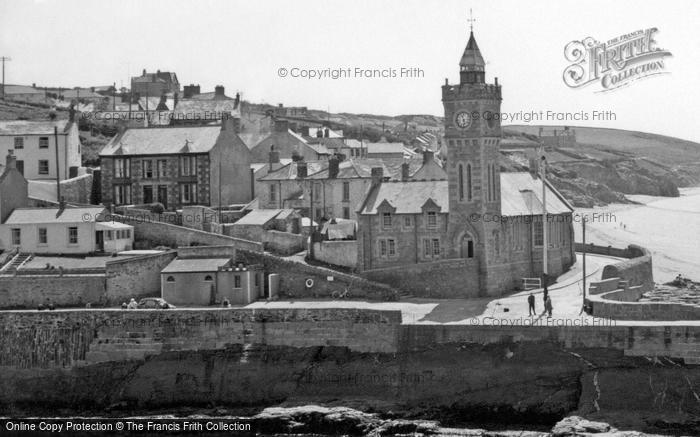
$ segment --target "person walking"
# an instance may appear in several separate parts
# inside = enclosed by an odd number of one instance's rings
[[[552,317],[552,311],[553,309],[551,297],[547,296],[545,303],[545,311],[546,311],[548,315],[548,319]]]
[[[529,316],[531,316],[536,315],[535,304],[535,298],[534,296],[531,292],[527,298],[529,310]]]

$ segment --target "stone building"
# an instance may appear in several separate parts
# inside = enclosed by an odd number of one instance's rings
[[[141,204],[160,202],[168,209],[176,209],[186,205],[197,205],[214,206],[247,203],[251,200],[252,186],[250,164],[250,151],[237,134],[238,118],[226,117],[220,126],[194,126],[128,129],[114,137],[103,149],[100,154],[101,159],[102,197],[103,202],[118,205]]]
[[[16,167],[16,158],[10,150],[6,157],[5,165],[0,176],[0,223],[4,223],[14,209],[29,206],[28,187],[28,182],[19,171]]]
[[[15,166],[26,179],[33,180],[56,180],[58,174],[58,179],[63,180],[77,176],[78,170],[82,163],[81,146],[78,129],[78,125],[75,121],[75,112],[71,110],[69,120],[51,121],[28,121],[24,120],[8,121],[0,121],[0,156],[6,156],[11,149],[15,158]]]
[[[180,85],[177,76],[174,72],[162,72],[158,70],[154,73],[148,73],[144,68],[141,76],[131,78],[131,91],[134,96],[142,96],[159,97],[164,94],[180,94]]]
[[[450,259],[464,260],[453,274],[465,277],[460,284],[462,296],[497,295],[516,288],[524,277],[538,277],[542,272],[544,228],[542,224],[543,202],[543,183],[535,168],[523,173],[500,173],[499,163],[500,121],[491,114],[500,113],[501,87],[497,84],[487,84],[485,80],[485,64],[472,32],[460,62],[460,83],[453,86],[446,82],[442,89],[442,97],[445,113],[446,166],[447,180],[422,180],[380,181],[374,184],[359,212],[359,251],[360,269],[367,270],[404,266]],[[546,184],[546,206],[548,214],[548,275],[557,276],[574,264],[572,207],[550,184]],[[442,268],[438,274],[447,274]]]
[[[295,132],[290,128],[288,120],[282,119],[276,119],[274,124],[273,131],[256,144],[251,149],[253,162],[267,162],[270,151],[277,151],[280,158],[285,158],[300,157],[307,161],[326,159],[331,155],[329,151],[323,144],[312,144],[305,140],[303,136]]]

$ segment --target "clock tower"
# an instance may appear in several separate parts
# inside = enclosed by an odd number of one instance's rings
[[[500,223],[501,208],[499,158],[499,145],[501,137],[500,117],[501,90],[496,77],[495,84],[487,84],[485,78],[485,63],[472,31],[460,61],[459,84],[449,84],[447,78],[442,89],[442,100],[444,107],[445,140],[447,147],[446,167],[449,183],[449,216],[448,233],[450,257],[467,259],[467,263],[478,263],[478,284],[470,284],[479,288],[481,294],[497,293],[497,279],[489,277],[496,274],[489,266],[504,262],[500,246],[505,236]]]

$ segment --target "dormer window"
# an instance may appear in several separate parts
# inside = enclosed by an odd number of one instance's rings
[[[392,226],[392,214],[388,212],[386,212],[382,214],[382,224],[383,228],[391,228]]]
[[[428,211],[426,214],[426,220],[427,228],[430,229],[436,229],[437,227],[437,212],[433,211]]]

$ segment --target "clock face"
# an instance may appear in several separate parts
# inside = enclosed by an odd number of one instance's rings
[[[462,111],[456,113],[455,118],[455,123],[459,128],[464,129],[468,128],[471,124],[472,121],[470,113]]]

